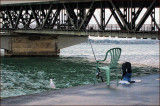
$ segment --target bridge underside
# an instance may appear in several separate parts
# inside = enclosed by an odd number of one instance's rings
[[[90,31],[70,31],[60,30],[62,31],[56,30],[14,30],[14,32],[9,32],[3,33],[0,35],[7,36],[28,35],[32,35],[49,36],[58,36],[56,35],[63,36],[69,36],[86,37],[91,36],[108,37],[112,37],[125,38],[129,38],[146,39],[148,38],[153,39],[159,39],[160,41],[160,37],[158,32],[149,32],[151,31],[147,32],[146,31],[144,32],[127,32],[115,31],[117,30],[113,31],[98,31],[94,30]]]

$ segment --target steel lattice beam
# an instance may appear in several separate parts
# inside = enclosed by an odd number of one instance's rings
[[[112,3],[108,2],[109,8],[115,19],[119,26],[122,31],[124,28],[121,22],[115,12],[115,10],[111,4]]]
[[[30,8],[32,12],[32,13],[37,25],[37,27],[40,27],[40,23],[38,19],[35,11],[31,5],[30,4]]]
[[[22,14],[23,8],[22,10],[23,7],[21,5],[20,9],[19,14],[16,21],[14,28],[17,28],[18,24]]]
[[[146,13],[144,15],[139,22],[135,29],[137,31],[139,31],[141,27],[144,23],[148,17],[151,13],[154,7],[155,1],[157,0],[153,0],[150,5],[147,9]]]
[[[150,17],[151,15],[152,20],[157,28],[159,31],[160,29],[160,28],[157,23],[155,19],[152,15],[151,13]]]
[[[134,14],[132,18],[132,24],[131,27],[132,25],[132,30],[135,30],[135,23],[138,17],[143,9],[144,6],[142,5],[137,11],[135,14],[135,7],[134,10]]]
[[[96,3],[94,2],[92,2],[88,11],[84,18],[79,27],[79,31],[81,29],[85,29],[87,26],[96,8]],[[83,27],[82,28],[82,26],[83,26]]]
[[[93,16],[95,20],[98,25],[99,28],[101,28],[101,26],[98,21],[95,15],[93,13]]]
[[[156,11],[155,13],[155,8],[159,2],[156,0],[141,3],[133,1],[119,2],[115,2],[115,0],[103,0],[101,1],[97,1],[75,2],[71,3],[65,2],[59,3],[51,2],[47,2],[36,4],[30,4],[32,3],[21,5],[6,5],[1,7],[1,9],[0,14],[1,14],[0,18],[2,29],[7,30],[14,29],[12,30],[19,29],[40,29],[61,30],[74,30],[78,31],[91,30],[90,25],[90,21],[93,17],[96,24],[96,26],[94,30],[101,31],[106,31],[110,30],[110,31],[114,30],[126,32],[137,32],[143,30],[143,26],[148,17],[151,16],[151,24],[152,28],[147,28],[152,30],[150,30],[145,31],[157,32],[155,31],[159,30],[159,24],[156,23],[157,17],[155,17]],[[115,26],[112,30],[112,25],[108,25],[109,21],[110,21],[112,16],[113,16],[119,27],[116,30]],[[143,8],[147,8],[147,10],[143,16],[144,17],[140,17],[140,21],[136,24],[139,18],[139,17],[143,10]],[[100,14],[96,16],[95,11],[100,10]],[[111,11],[111,14],[106,13],[107,9]],[[106,15],[110,15],[107,21],[106,19]],[[124,11],[123,13],[121,12]]]
[[[101,4],[101,30],[105,30],[105,5],[102,1]]]
[[[60,13],[61,9],[58,5],[57,8],[52,21],[51,26],[54,27]]]
[[[127,22],[125,18],[124,20],[124,16],[118,7],[119,6],[116,6],[111,0],[109,1],[112,6],[116,11],[122,22],[124,26],[127,30],[128,32],[129,30],[128,23]]]
[[[53,5],[51,3],[47,14],[46,16],[43,10],[42,13],[43,14],[45,18],[42,25],[42,29],[44,27],[52,11],[52,7]]]
[[[77,21],[76,16],[73,8],[72,10],[71,7],[68,5],[63,4],[63,5],[66,10],[71,23],[73,25],[74,29],[77,29],[75,23]]]
[[[11,27],[13,28],[14,27],[11,15],[9,12],[7,6],[6,8],[7,14],[9,18],[10,24],[11,22]]]
[[[110,20],[113,15],[114,14],[111,14],[104,27],[106,27],[108,24]]]

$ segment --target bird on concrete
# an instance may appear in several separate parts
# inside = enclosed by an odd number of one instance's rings
[[[56,88],[56,87],[52,79],[50,79],[50,87],[54,89]]]

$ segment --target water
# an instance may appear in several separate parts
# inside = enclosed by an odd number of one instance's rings
[[[140,65],[145,66],[143,65],[150,66],[159,67],[159,45],[157,44],[130,44],[118,45],[114,44],[110,45],[104,44],[92,44],[97,60],[99,59],[103,59],[106,52],[111,48],[118,47],[122,48],[122,54],[120,59],[120,63],[124,62],[125,61],[129,61],[133,64]],[[92,47],[88,44],[79,44],[81,45],[77,45],[70,47],[61,50],[61,56],[81,57],[87,58],[90,61],[95,61],[93,55],[91,48]]]
[[[49,79],[53,79],[57,88],[58,89],[88,84],[93,84],[93,79],[95,72],[95,65],[96,65],[91,48],[89,44],[79,44],[81,45],[77,45],[63,49],[61,51],[60,57],[13,57],[15,58],[3,57],[1,59],[1,97],[7,97],[23,95],[44,92],[42,91],[52,90],[49,86]],[[119,47],[122,48],[122,54],[119,62],[120,64],[124,62],[124,61],[128,61],[132,63],[132,66],[133,76],[144,75],[150,74],[153,73],[158,73],[159,69],[158,67],[159,65],[159,46],[155,44],[144,45],[140,44],[134,45],[115,45],[93,44],[93,46],[97,59],[103,59],[106,51],[111,48],[115,47]],[[112,77],[112,81],[115,78],[112,73],[111,72]],[[121,76],[121,74],[118,75]]]

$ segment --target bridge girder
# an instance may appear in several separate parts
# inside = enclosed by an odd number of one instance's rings
[[[115,0],[95,1],[86,1],[86,2],[82,0],[81,2],[62,2],[56,3],[58,2],[54,2],[32,3],[34,4],[28,3],[23,4],[6,5],[2,5],[1,8],[0,15],[0,19],[1,29],[5,30],[26,29],[43,29],[71,31],[77,30],[78,31],[91,30],[104,31],[108,31],[107,27],[109,26],[108,24],[112,16],[114,17],[117,23],[119,28],[115,29],[117,30],[125,32],[139,32],[143,30],[144,33],[145,31],[142,27],[147,18],[150,16],[152,20],[152,25],[150,29],[145,32],[152,31],[150,32],[160,31],[159,25],[156,21],[155,12],[155,8],[159,6],[157,6],[158,0],[152,0],[154,1],[147,0],[147,2],[143,2],[133,1],[122,0],[121,2],[116,2]],[[90,27],[89,23],[92,17],[95,19],[98,27],[97,29]],[[138,23],[136,23],[137,19],[142,11],[144,7],[148,9],[147,10],[144,14],[144,15]],[[109,9],[111,12],[110,16],[107,21],[105,21],[105,17],[107,13],[106,13],[105,9]],[[95,16],[95,12],[98,8],[101,12],[100,16]],[[109,30],[116,30],[111,28],[110,28]],[[121,11],[123,10],[124,12]],[[99,17],[98,19],[96,18]]]

